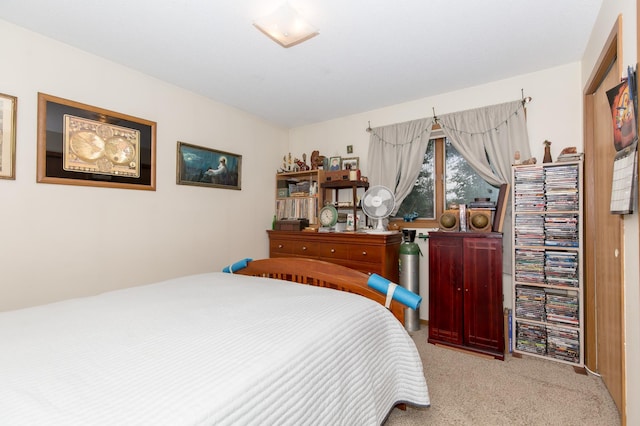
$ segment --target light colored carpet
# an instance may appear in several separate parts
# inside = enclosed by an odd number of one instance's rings
[[[565,426],[580,425],[608,426],[620,425],[620,417],[614,403],[600,378],[596,376],[579,374],[569,365],[526,356],[518,358],[507,355],[504,361],[485,358],[427,343],[428,331],[424,324],[419,331],[411,333],[420,353],[430,394],[431,407],[423,409],[408,407],[405,412],[394,408],[384,426],[435,425],[561,425]]]

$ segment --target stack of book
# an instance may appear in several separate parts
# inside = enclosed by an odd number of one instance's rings
[[[495,206],[495,202],[491,201],[488,199],[481,199],[477,198],[473,201],[468,203],[468,207],[472,209],[476,209],[495,210],[496,204]]]
[[[568,287],[579,287],[578,252],[554,251],[550,250],[545,252],[545,267],[544,265],[546,281],[549,285]]]
[[[544,169],[540,166],[536,167],[516,168],[514,172],[515,189],[514,192],[514,204],[516,212],[543,212],[545,208],[544,183]]]
[[[579,247],[579,242],[578,215],[557,214],[559,215],[549,214],[544,219],[545,246],[566,247]]]
[[[541,288],[529,286],[520,286],[516,286],[516,317],[519,318],[540,321],[544,321],[545,317],[545,307],[546,297],[544,288]]]
[[[557,162],[568,162],[579,161],[583,159],[583,153],[579,153],[575,152],[577,153],[570,153],[562,154],[562,153],[558,155]]]
[[[519,350],[540,355],[545,355],[547,352],[547,335],[545,326],[541,325],[524,323],[517,323],[516,332],[516,349]]]
[[[314,198],[285,198],[285,199],[276,199],[276,213],[277,219],[296,218],[307,218],[310,224],[316,224],[318,215],[317,200]]]
[[[580,359],[580,345],[579,332],[576,330],[552,327],[547,327],[547,355],[548,355],[554,358],[574,363],[578,363]]]
[[[545,291],[546,295],[545,312],[547,322],[551,322],[576,326],[579,325],[578,296],[576,292],[572,291],[546,288]]]
[[[550,167],[545,170],[545,179],[546,211],[577,211],[579,208],[578,183],[578,168],[574,165],[566,165],[564,166]]]
[[[545,241],[544,224],[544,218],[540,215],[530,215],[519,215],[515,216],[514,227],[515,246],[543,246]]]
[[[544,250],[538,249],[515,249],[515,281],[525,283],[543,283],[545,280],[545,254]]]

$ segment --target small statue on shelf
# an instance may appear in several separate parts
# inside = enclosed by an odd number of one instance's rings
[[[520,151],[515,151],[514,156],[514,165],[520,165],[521,163],[521,156]]]
[[[551,143],[549,140],[545,140],[543,143],[545,147],[544,150],[543,164],[544,163],[551,163],[552,161],[552,159],[550,151],[550,147]]]
[[[318,150],[314,150],[311,154],[311,160],[310,158],[311,166],[311,170],[317,170],[323,166],[325,158],[325,156],[320,155]]]
[[[306,163],[306,154],[303,154],[303,158],[304,159],[300,160],[297,158],[294,160],[297,166],[298,171],[306,171],[310,170],[310,168]]]

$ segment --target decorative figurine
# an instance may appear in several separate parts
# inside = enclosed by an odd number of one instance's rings
[[[550,152],[550,148],[551,142],[547,140],[546,139],[543,143],[545,146],[543,161],[543,163],[551,163],[552,161],[551,153]]]
[[[310,160],[311,164],[311,169],[314,170],[318,170],[322,165],[323,167],[325,156],[320,155],[318,150],[313,150],[315,151],[312,151]]]

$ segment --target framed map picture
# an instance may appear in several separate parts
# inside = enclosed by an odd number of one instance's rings
[[[150,121],[41,93],[38,93],[38,129],[37,182],[46,183],[148,190],[155,190],[156,123]]]

